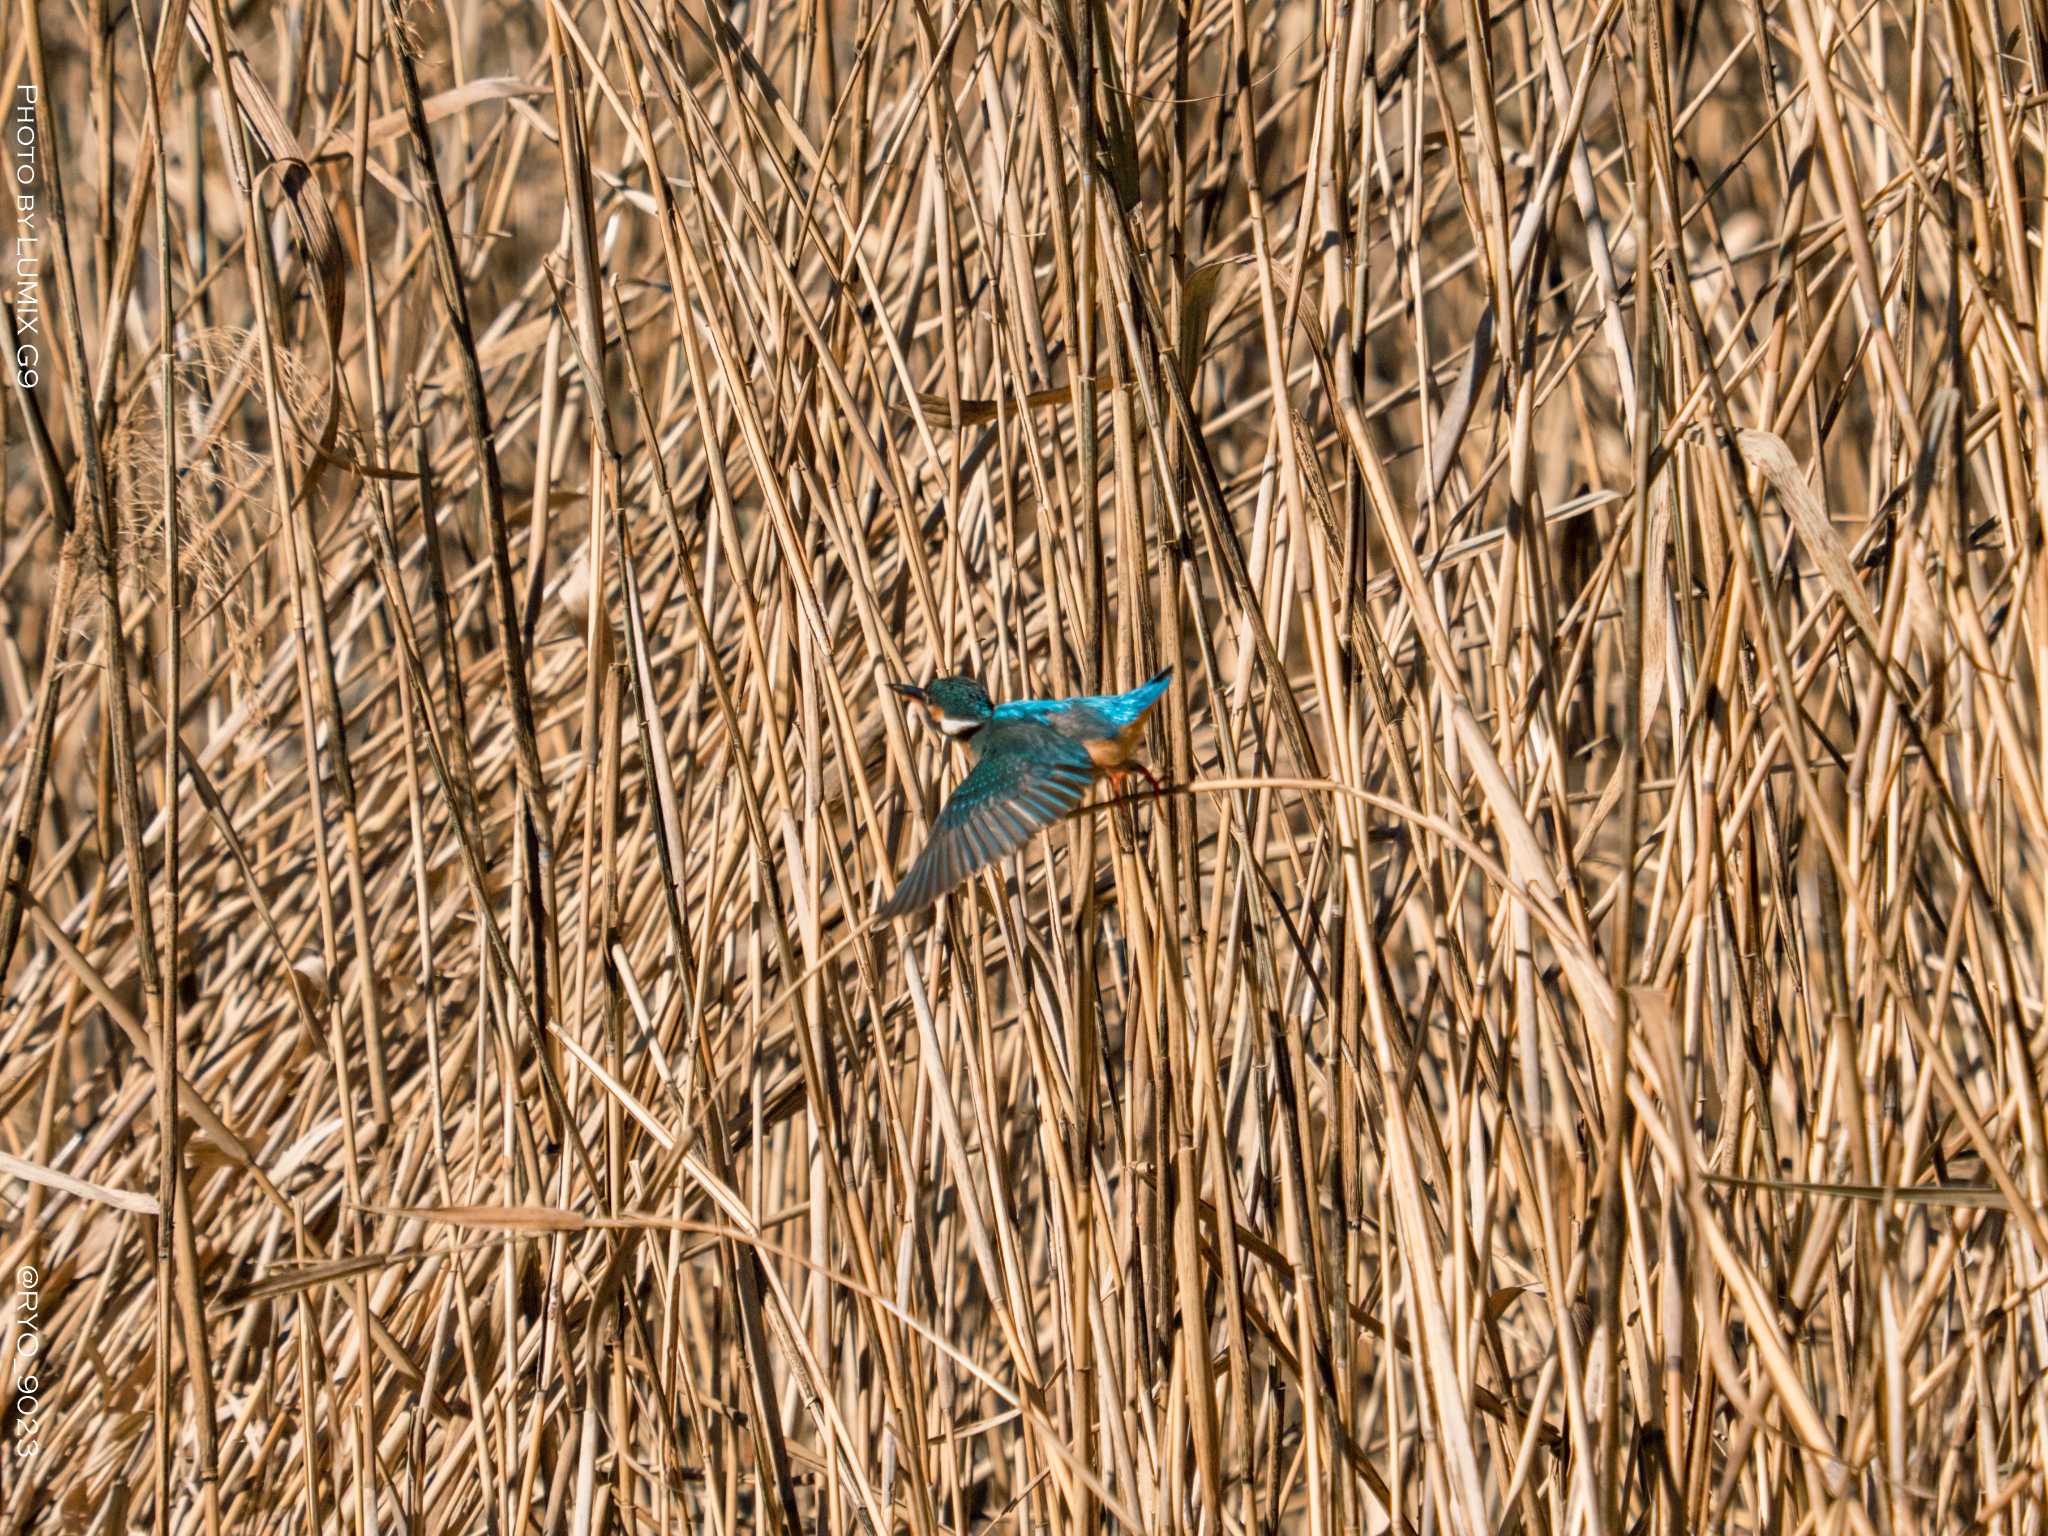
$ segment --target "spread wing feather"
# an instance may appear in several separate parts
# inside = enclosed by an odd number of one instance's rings
[[[1094,779],[1093,763],[1083,746],[1045,725],[1019,721],[988,725],[974,740],[979,760],[948,801],[934,824],[931,839],[896,891],[876,913],[883,921],[920,909],[988,865],[1023,846],[1037,832],[1058,821],[1082,801]]]

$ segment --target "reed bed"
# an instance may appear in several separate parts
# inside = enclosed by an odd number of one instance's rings
[[[602,0],[19,6],[0,35],[16,225],[0,549],[0,1272],[9,1278],[0,1531],[196,1533],[1558,1533],[2042,1531],[2048,1508],[2048,1141],[2042,1101],[2048,528],[2048,14],[2014,0],[1664,7],[1647,0],[699,5]],[[970,670],[1002,698],[1118,689],[1174,668],[1147,750],[1169,787],[1096,804],[919,916],[874,924],[960,767],[884,685]]]

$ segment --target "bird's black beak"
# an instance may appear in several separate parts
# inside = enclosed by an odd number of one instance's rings
[[[891,683],[887,685],[894,691],[906,698],[923,703],[926,697],[925,690],[913,685],[897,683]]]

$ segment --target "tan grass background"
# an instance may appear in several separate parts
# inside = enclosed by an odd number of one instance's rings
[[[0,85],[34,136],[38,265],[4,294],[45,359],[0,415],[0,1272],[8,1282],[0,1530],[28,1532],[891,1533],[2040,1532],[2048,1515],[2048,1139],[2043,1110],[2048,444],[2048,12],[2026,2],[1093,0],[152,2],[5,0]],[[1174,790],[1075,818],[917,919],[870,927],[959,769],[884,685],[972,669],[1002,697],[1121,688],[1175,668],[1148,750]]]

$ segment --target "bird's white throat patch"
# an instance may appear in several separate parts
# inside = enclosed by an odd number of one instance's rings
[[[949,738],[960,738],[971,734],[979,728],[982,722],[973,719],[948,716],[936,713],[933,717],[940,731]]]

